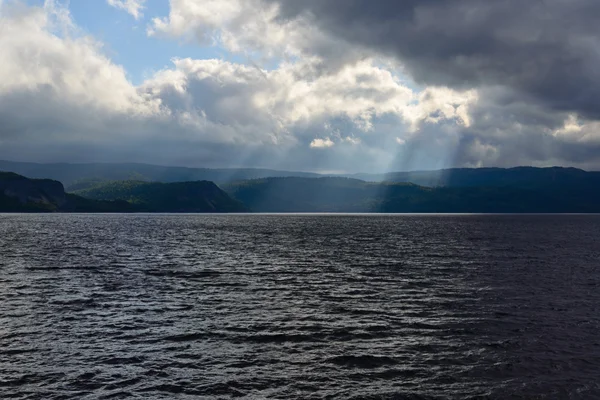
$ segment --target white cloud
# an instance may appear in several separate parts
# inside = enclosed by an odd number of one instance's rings
[[[121,9],[127,12],[132,15],[135,19],[139,19],[142,15],[142,11],[144,7],[145,0],[107,0],[108,4],[113,7]]]
[[[314,139],[310,144],[310,148],[314,148],[318,149],[329,148],[333,147],[335,144],[329,137],[323,139],[317,138],[319,139]]]
[[[578,117],[578,115],[569,113],[566,117],[562,126],[549,132],[556,138],[569,142],[590,143],[600,143],[600,122],[596,121],[587,121]]]
[[[410,122],[413,131],[418,129],[420,123],[424,122],[431,123],[438,123],[443,120],[454,120],[458,123],[468,128],[471,124],[471,119],[469,115],[469,108],[477,102],[479,96],[476,90],[458,91],[443,87],[428,87],[416,96],[416,101],[408,107],[404,114],[405,119]]]
[[[0,14],[0,47],[2,51],[3,61],[0,65],[0,95],[18,92],[26,92],[33,93],[40,90],[60,96],[63,100],[80,107],[91,107],[119,113],[126,113],[130,115],[148,115],[159,111],[159,103],[142,95],[127,81],[124,70],[102,55],[98,43],[87,37],[61,37],[51,33],[51,28],[56,24],[71,23],[64,9],[56,8],[52,2],[47,2],[45,8],[33,8],[23,12]]]
[[[461,97],[445,90],[431,90],[423,104],[423,111],[415,101],[422,97],[403,85],[388,71],[376,66],[374,60],[366,60],[347,66],[336,73],[316,76],[302,74],[306,64],[300,63],[285,63],[275,70],[263,70],[256,67],[215,60],[174,59],[175,68],[161,71],[141,86],[139,91],[154,99],[160,99],[161,104],[174,112],[185,111],[189,121],[192,115],[197,115],[195,120],[210,121],[228,125],[238,131],[244,130],[244,136],[238,139],[265,141],[260,136],[268,135],[268,140],[276,143],[302,141],[302,127],[312,127],[307,136],[318,126],[340,118],[348,120],[350,133],[343,138],[338,130],[330,133],[347,143],[358,144],[361,139],[352,133],[358,134],[373,131],[378,119],[388,116],[395,118],[400,125],[404,119],[413,126],[423,123],[439,123],[442,117],[430,117],[435,113],[459,120],[457,109],[468,104],[471,98],[467,96],[461,105]]]
[[[212,44],[217,43],[233,52],[250,53],[260,51],[264,56],[287,55],[298,55],[302,50],[302,43],[308,43],[312,41],[314,34],[310,34],[310,29],[300,20],[296,20],[287,22],[278,20],[278,9],[276,5],[267,6],[261,0],[171,0],[170,5],[170,12],[168,18],[154,18],[148,29],[149,35],[163,35],[175,37],[184,37],[205,44]]]
[[[352,120],[355,127],[365,132],[372,131],[374,118],[392,114],[409,123],[414,132],[421,123],[438,123],[447,119],[468,126],[470,122],[468,109],[478,99],[475,91],[458,92],[447,88],[428,88],[418,95],[408,88],[390,68],[395,63],[388,59],[375,58],[368,50],[352,47],[323,33],[302,16],[291,19],[281,18],[277,2],[267,3],[261,0],[171,0],[169,17],[154,19],[149,28],[149,34],[183,37],[205,44],[218,44],[233,52],[240,52],[260,58],[278,57],[283,60],[277,68],[262,72],[265,81],[254,94],[254,101],[258,109],[266,109],[285,125],[343,116]]]
[[[348,143],[353,145],[357,145],[361,144],[361,139],[353,136],[348,136],[342,139],[342,140]]]

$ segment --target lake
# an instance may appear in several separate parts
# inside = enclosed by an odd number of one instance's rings
[[[0,215],[0,398],[54,399],[293,398],[393,399],[400,398],[600,398],[600,216],[429,215],[11,215]]]

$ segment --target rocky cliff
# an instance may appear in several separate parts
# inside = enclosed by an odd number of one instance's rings
[[[66,204],[67,200],[63,185],[60,182],[46,179],[29,179],[14,173],[8,172],[0,172],[0,191],[1,201],[7,211],[27,211],[31,210],[48,211],[56,211]]]

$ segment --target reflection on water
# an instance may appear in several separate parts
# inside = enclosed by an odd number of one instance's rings
[[[29,398],[433,398],[503,397],[600,398],[600,245],[600,216],[300,216],[0,215],[0,397]]]

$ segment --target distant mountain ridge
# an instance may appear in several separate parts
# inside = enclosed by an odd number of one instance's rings
[[[534,184],[554,184],[578,182],[583,183],[600,183],[600,172],[590,172],[575,168],[555,167],[540,168],[534,167],[515,167],[511,168],[459,168],[429,171],[395,172],[383,174],[362,174],[346,175],[349,177],[369,181],[408,182],[427,187],[479,187],[516,186]]]
[[[132,180],[170,183],[177,182],[210,181],[217,183],[225,183],[234,181],[270,177],[287,177],[291,176],[308,177],[319,177],[319,174],[300,172],[281,171],[266,169],[239,168],[221,169],[174,167],[168,167],[148,164],[126,163],[93,163],[75,164],[61,163],[43,164],[23,162],[17,162],[0,160],[0,171],[11,171],[29,178],[47,178],[57,180],[63,183],[67,188],[81,181],[95,180],[100,181],[117,181]]]
[[[346,177],[371,182],[406,182],[428,187],[450,187],[499,186],[567,183],[578,182],[582,184],[593,184],[600,183],[600,172],[590,172],[579,169],[558,167],[544,168],[527,167],[503,168],[460,168],[429,171],[393,172],[382,174],[322,174],[303,172],[245,168],[217,169],[158,166],[149,164],[123,163],[107,164],[96,163],[86,164],[67,164],[63,163],[43,164],[6,161],[0,160],[0,170],[11,171],[30,178],[47,178],[61,181],[69,191],[81,190],[104,181],[121,181],[130,180],[165,183],[199,181],[211,181],[218,185],[254,179],[286,177],[316,178],[323,177]]]
[[[435,171],[400,172],[381,175],[321,176],[317,174],[306,176],[284,176],[237,179],[248,176],[254,177],[272,173],[295,174],[291,172],[264,170],[220,170],[161,167],[142,164],[19,164],[18,167],[28,169],[30,174],[66,174],[72,178],[81,177],[65,190],[60,182],[49,180],[36,180],[9,173],[0,174],[6,182],[0,184],[0,211],[4,211],[161,212],[339,212],[443,213],[600,213],[600,172],[589,172],[573,168],[543,168],[523,167],[509,168],[455,169]],[[206,180],[158,182],[151,179],[178,179],[207,174],[222,178],[218,184]],[[113,176],[141,176],[145,179],[108,179]],[[370,181],[356,179],[359,176]]]
[[[46,179],[29,179],[13,173],[0,173],[0,212],[151,212],[192,213],[273,212],[340,212],[411,213],[600,213],[600,186],[585,174],[581,179],[560,178],[550,182],[532,182],[509,185],[489,186],[427,187],[409,183],[387,182],[367,182],[356,179],[339,177],[305,178],[293,177],[256,179],[224,184],[221,188],[212,182],[204,181],[167,183],[135,181],[89,181],[87,187],[67,194],[60,182]]]

